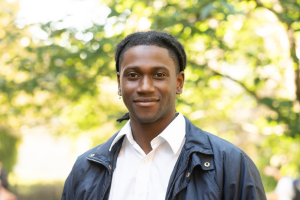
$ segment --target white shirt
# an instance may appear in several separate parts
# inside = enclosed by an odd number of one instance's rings
[[[181,113],[156,137],[151,142],[152,151],[146,155],[139,145],[134,141],[131,130],[130,121],[128,121],[118,134],[112,143],[110,149],[110,151],[112,147],[124,134],[125,136],[121,149],[117,159],[116,167],[113,176],[109,200],[164,200],[166,193],[170,177],[185,141],[185,120]]]

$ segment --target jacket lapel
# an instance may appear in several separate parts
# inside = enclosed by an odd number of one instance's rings
[[[88,158],[86,159],[97,162],[106,166],[109,170],[110,171],[115,169],[116,161],[118,155],[121,148],[124,137],[124,136],[117,141],[112,148],[110,152],[109,149],[115,137],[117,136],[118,132],[112,136],[108,141],[100,145],[93,153],[86,157]]]
[[[213,153],[210,143],[206,134],[199,128],[195,126],[185,117],[186,125],[186,140],[179,157],[173,170],[169,183],[166,195],[166,199],[172,199],[183,189],[187,186],[192,172],[195,166],[200,165],[203,170],[214,170]]]
[[[109,174],[109,178],[105,180],[104,192],[101,195],[101,200],[106,199],[108,199],[110,191],[110,187],[112,180],[112,175],[115,168],[118,155],[121,148],[124,137],[124,136],[119,139],[115,144],[111,150],[110,152],[109,149],[115,137],[117,136],[118,132],[106,142],[102,144],[90,155],[86,157],[88,160],[104,165],[107,169]]]

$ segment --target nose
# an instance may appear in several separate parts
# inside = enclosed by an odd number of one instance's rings
[[[146,76],[142,78],[139,84],[139,86],[137,90],[137,92],[142,93],[149,93],[154,92],[154,88],[152,79],[150,78],[152,77],[148,77]]]

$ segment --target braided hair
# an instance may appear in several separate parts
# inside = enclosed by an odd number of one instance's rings
[[[119,73],[122,60],[124,55],[126,51],[132,47],[142,45],[153,45],[167,49],[170,57],[172,58],[175,64],[176,68],[176,72],[177,74],[185,69],[186,65],[186,54],[184,48],[180,42],[173,36],[169,34],[164,32],[152,31],[148,31],[146,32],[137,32],[129,35],[120,42],[117,46],[115,57],[116,65],[116,71]],[[122,117],[118,119],[117,118],[117,122],[121,122],[125,120],[129,120],[129,113],[127,113]]]

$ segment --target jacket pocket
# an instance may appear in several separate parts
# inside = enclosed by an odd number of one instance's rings
[[[172,199],[175,200],[216,200],[220,199],[220,191],[215,181],[214,180],[214,173],[212,169],[210,170],[203,170],[200,165],[196,165],[193,169],[191,173],[189,174],[188,170],[179,177],[177,181],[178,181],[174,190],[174,195]]]

